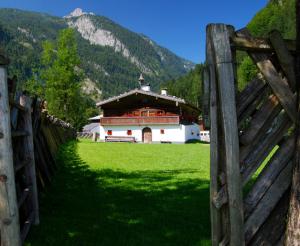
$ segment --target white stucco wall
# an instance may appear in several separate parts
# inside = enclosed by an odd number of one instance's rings
[[[137,142],[142,142],[142,130],[147,127],[151,128],[152,134],[152,142],[164,142],[183,143],[190,139],[200,139],[198,135],[199,133],[199,126],[195,124],[193,125],[158,125],[136,126],[100,126],[100,140],[104,141],[108,130],[112,130],[112,136],[127,136],[127,130],[132,130],[132,135],[130,136],[135,137]],[[164,129],[164,134],[161,134],[161,129]],[[191,133],[194,132],[194,134]]]
[[[186,141],[195,139],[196,140],[200,140],[200,129],[198,124],[194,124],[190,125],[184,125],[185,129],[185,139]]]

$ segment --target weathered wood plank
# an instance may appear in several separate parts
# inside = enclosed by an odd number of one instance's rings
[[[296,89],[296,79],[294,67],[294,58],[290,53],[282,37],[281,33],[277,30],[273,30],[269,35],[270,41],[272,45],[273,46],[282,69],[285,74],[290,85],[293,91],[297,90]]]
[[[20,239],[19,218],[17,202],[15,180],[14,176],[13,161],[13,155],[11,138],[10,115],[8,94],[7,81],[7,75],[5,66],[0,66],[0,90],[1,94],[0,101],[0,113],[1,117],[0,124],[0,132],[2,132],[3,136],[0,140],[0,211],[0,225],[1,241],[1,245],[12,246],[20,246]],[[0,64],[3,64],[2,56],[0,54]]]
[[[268,82],[272,90],[279,100],[282,106],[286,111],[289,116],[292,120],[294,122],[296,122],[296,103],[295,98],[292,92],[288,86],[277,72],[275,68],[269,59],[264,59],[260,60],[256,54],[251,54],[253,55],[250,55],[255,62],[256,60],[256,63],[258,67]]]
[[[274,182],[274,181],[281,171],[287,165],[293,165],[291,160],[293,153],[290,149],[294,149],[294,135],[285,141],[276,152],[269,161],[263,170],[260,174],[255,183],[248,194],[244,200],[244,211],[245,218],[249,218],[248,217],[257,205],[266,192]]]
[[[242,36],[236,35],[238,36],[232,37],[232,43],[235,48],[240,50],[256,52],[264,52],[262,53],[269,52],[273,52],[274,50],[269,40],[267,39],[250,37]],[[294,40],[284,40],[285,44],[290,52],[295,53],[296,53],[296,41]],[[239,34],[242,30],[239,30],[235,33]]]
[[[263,90],[266,86],[266,84],[260,79],[256,78],[249,82],[248,84],[242,92],[238,95],[237,100],[237,113],[238,119],[244,110],[245,111],[247,107],[252,104],[259,95]]]
[[[215,25],[209,25],[213,49],[215,53],[216,71],[217,71],[219,94],[223,127],[225,143],[225,150],[226,170],[227,184],[228,200],[230,224],[230,245],[244,245],[243,214],[242,189],[239,162],[239,152],[238,133],[235,97],[235,83],[234,70],[232,62],[232,57],[230,43],[230,34],[234,28],[221,24],[217,24]]]
[[[270,93],[270,89],[268,87],[264,87],[260,92],[252,103],[242,112],[238,118],[238,125],[239,129],[243,127],[244,120],[251,116],[251,118],[253,114],[256,113],[257,109],[262,103],[268,95]]]
[[[215,67],[213,59],[213,53],[211,41],[210,36],[210,30],[211,29],[207,28],[206,45],[206,60],[208,64],[208,73],[207,75],[209,80],[210,94],[209,106],[210,108],[210,171],[210,204],[211,226],[211,232],[212,236],[211,240],[212,246],[218,246],[221,240],[222,235],[221,226],[221,214],[219,210],[214,207],[212,199],[217,193],[219,188],[218,179],[219,161],[219,152],[218,148],[220,143],[218,133],[218,110],[217,87],[215,73]]]
[[[32,100],[28,97],[24,95],[20,97],[20,105],[26,108],[27,110],[22,114],[23,122],[22,120],[24,129],[28,132],[28,136],[23,139],[24,146],[23,147],[24,154],[31,159],[31,164],[26,166],[25,170],[27,175],[30,180],[32,187],[32,203],[34,215],[34,222],[35,224],[39,224],[39,210],[38,195],[36,179],[36,173],[35,160],[34,153],[33,136],[32,125],[31,110],[31,106]]]
[[[282,171],[271,186],[263,197],[258,204],[256,208],[246,221],[245,224],[245,238],[246,242],[249,242],[270,214],[275,207],[278,202],[283,195],[285,191],[287,191],[290,186],[291,182],[292,172],[292,165],[287,165]]]
[[[249,150],[249,155],[243,160],[241,160],[242,164],[241,169],[242,174],[243,184],[246,184],[265,159],[282,138],[292,124],[289,118],[286,113],[282,113],[279,117],[278,121],[272,129],[267,135],[263,137],[258,145],[254,145],[252,149]]]
[[[282,108],[276,96],[272,95],[270,95],[268,99],[266,101],[261,107],[253,116],[251,120],[249,128],[245,131],[243,133],[240,137],[240,142],[245,145],[252,143],[255,139],[257,139],[259,135],[263,134],[270,126],[276,117],[280,112]]]
[[[256,246],[260,245],[269,246],[283,246],[283,242],[281,241],[283,238],[282,234],[284,234],[284,231],[286,227],[286,217],[288,209],[289,199],[289,189],[288,189],[280,200],[276,206],[272,211],[264,223],[257,232],[249,244],[249,246]]]

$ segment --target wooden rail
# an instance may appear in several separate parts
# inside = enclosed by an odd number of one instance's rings
[[[179,116],[157,116],[153,117],[149,116],[150,117],[104,117],[100,118],[100,124],[103,125],[139,125],[158,124],[179,124]]]
[[[278,31],[274,31],[269,34],[269,39],[253,38],[247,29],[235,31],[233,27],[223,24],[212,24],[207,27],[206,56],[207,67],[204,72],[204,112],[209,108],[210,114],[204,113],[204,122],[210,122],[211,150],[210,196],[212,245],[292,245],[290,239],[285,241],[285,231],[288,230],[289,234],[299,239],[300,227],[294,228],[299,221],[300,205],[295,203],[295,197],[293,209],[295,214],[289,225],[293,230],[287,228],[288,208],[292,178],[295,143],[295,133],[294,129],[299,119],[297,115],[299,100],[297,96],[297,79],[295,75],[295,58],[298,54],[295,41],[284,40]],[[236,50],[247,51],[248,55],[256,65],[261,75],[252,81],[240,92],[236,92],[236,63],[235,58]],[[294,181],[299,186],[299,181]]]

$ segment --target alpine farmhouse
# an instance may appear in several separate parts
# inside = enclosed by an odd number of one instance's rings
[[[150,84],[146,83],[141,75],[139,81],[140,85],[140,89],[135,89],[125,93],[97,103],[97,105],[102,111],[103,115],[100,119],[100,141],[126,141],[150,143],[184,143],[190,140],[200,140],[200,131],[198,123],[198,118],[200,113],[199,109],[185,102],[185,100],[174,96],[168,95],[166,89],[162,89],[160,94],[152,92],[150,88]]]

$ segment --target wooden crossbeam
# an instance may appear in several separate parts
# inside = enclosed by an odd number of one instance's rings
[[[268,39],[250,37],[242,36],[238,35],[245,30],[240,30],[236,32],[237,35],[231,38],[232,44],[232,45],[235,49],[247,51],[258,52],[264,52],[262,53],[269,52],[273,52],[274,50],[273,46],[272,45]],[[294,40],[284,40],[284,42],[288,50],[294,54],[296,53],[296,41]]]

